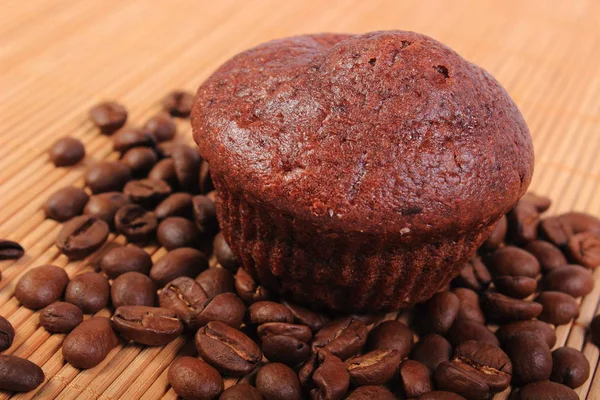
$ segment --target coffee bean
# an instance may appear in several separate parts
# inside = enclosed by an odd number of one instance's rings
[[[44,381],[45,377],[43,370],[37,365],[28,360],[12,355],[0,355],[0,389],[3,390],[17,392],[27,392],[36,388]]]
[[[358,386],[369,385],[382,385],[390,381],[397,371],[402,359],[401,355],[397,350],[382,349],[369,352],[361,356],[354,357],[346,361],[345,364],[353,383]]]
[[[49,157],[53,164],[58,167],[75,165],[85,157],[85,148],[81,141],[77,139],[69,137],[64,137],[53,143],[49,150]]]
[[[102,220],[85,215],[81,215],[73,218],[66,222],[58,234],[56,240],[56,244],[60,251],[71,260],[77,260],[85,258],[101,247],[105,242],[108,237],[109,231],[109,227],[107,223]]]
[[[260,339],[264,341],[266,339],[271,336],[278,336],[280,335],[292,337],[298,340],[298,341],[308,343],[312,337],[312,333],[309,327],[305,325],[287,323],[285,322],[267,322],[257,327],[257,333]]]
[[[14,328],[10,322],[4,317],[0,316],[0,351],[3,351],[9,348],[12,344],[15,334]]]
[[[193,213],[192,196],[187,193],[174,193],[169,196],[158,205],[154,210],[158,219],[162,220],[169,217],[183,217],[188,219],[193,217]]]
[[[540,272],[540,265],[537,259],[531,254],[526,251],[514,246],[506,246],[496,250],[487,257],[486,258],[486,265],[490,267],[495,276],[502,276],[506,275],[511,276],[527,276],[533,278],[537,277]]]
[[[180,217],[170,217],[165,219],[158,225],[157,232],[157,238],[159,243],[168,250],[185,247],[198,247],[200,244],[200,233],[193,222],[187,219]]]
[[[197,193],[199,189],[198,186],[198,178],[202,159],[199,155],[197,150],[187,145],[178,144],[172,147],[172,157],[174,161],[175,171],[181,188],[190,193]]]
[[[119,152],[124,153],[128,150],[135,147],[149,147],[154,148],[156,144],[149,132],[135,127],[125,127],[115,134],[113,140],[113,150]]]
[[[449,342],[443,337],[437,334],[430,334],[420,339],[419,341],[415,346],[412,352],[411,358],[427,366],[431,371],[435,371],[439,364],[450,359],[452,352],[452,348]]]
[[[208,163],[204,159],[201,164],[199,175],[199,185],[200,193],[207,193],[214,190],[214,185],[210,173],[210,168]]]
[[[522,276],[500,276],[494,279],[494,284],[498,292],[510,297],[517,299],[523,299],[534,293],[537,287],[537,281],[533,278]]]
[[[251,305],[248,310],[248,322],[251,324],[258,325],[269,322],[285,322],[290,323],[294,321],[294,317],[290,310],[285,305],[269,301],[259,301]]]
[[[522,197],[519,202],[526,202],[532,204],[538,211],[538,212],[542,213],[548,210],[552,204],[551,199],[545,196],[538,195],[532,192],[526,192]]]
[[[506,346],[511,339],[522,332],[528,332],[533,333],[546,342],[549,348],[552,348],[556,343],[557,338],[553,327],[546,323],[538,320],[531,320],[527,321],[517,321],[502,325],[499,328],[496,332],[496,335],[504,347]]]
[[[320,349],[301,367],[298,374],[300,382],[310,393],[312,399],[340,399],[345,395],[348,390],[350,382],[350,376],[345,365],[340,359],[324,349]]]
[[[496,292],[488,292],[490,291],[484,293],[481,299],[484,311],[488,319],[499,322],[508,322],[518,320],[526,320],[535,318],[540,315],[543,309],[541,305],[538,303],[512,298]]]
[[[282,363],[292,367],[297,365],[307,360],[311,353],[311,349],[309,345],[291,336],[281,335],[272,335],[265,338],[262,342],[262,350],[264,355],[269,361]]]
[[[460,273],[453,282],[459,286],[467,288],[476,291],[481,291],[486,289],[492,281],[491,275],[487,268],[479,256],[475,255],[466,263]]]
[[[127,340],[150,346],[162,346],[172,341],[183,332],[183,326],[174,312],[169,309],[134,305],[135,306],[122,306],[117,308],[111,320],[113,329],[118,332],[121,336]]]
[[[549,348],[545,340],[532,332],[521,332],[510,339],[505,347],[507,353],[512,361],[514,373],[514,379],[516,383],[525,384],[531,382],[545,380],[549,379],[552,369],[552,356]]]
[[[251,275],[241,267],[237,271],[234,283],[236,292],[241,299],[247,304],[249,305],[255,302],[267,300],[270,298],[270,292],[262,286],[258,285]]]
[[[162,180],[166,182],[173,190],[177,189],[179,185],[177,177],[175,170],[175,164],[173,158],[166,158],[157,162],[148,174],[148,179]]]
[[[17,242],[3,239],[0,239],[0,260],[11,260],[18,259],[22,257],[24,253],[23,247]]]
[[[363,322],[349,317],[345,317],[330,322],[318,331],[313,338],[312,346],[314,351],[320,348],[325,348],[340,359],[345,360],[359,353],[365,344],[367,339],[367,327]]]
[[[94,194],[108,192],[121,191],[127,182],[131,177],[131,170],[127,165],[118,161],[101,161],[87,168],[84,178],[86,184]]]
[[[590,324],[591,337],[593,342],[598,346],[600,347],[600,315],[596,315],[592,320]]]
[[[258,372],[256,378],[256,386],[259,391],[265,400],[300,400],[302,397],[300,385],[298,378],[293,370],[289,367],[280,363],[269,363],[261,368]]]
[[[15,288],[15,297],[23,306],[35,310],[43,308],[60,299],[66,287],[69,282],[69,278],[64,269],[51,265],[44,265],[32,269],[25,273],[20,279]]]
[[[569,294],[574,297],[581,297],[590,293],[594,286],[593,276],[591,271],[583,267],[576,265],[568,265],[554,269],[544,276],[542,283],[545,290],[552,291],[558,291]]]
[[[142,207],[136,204],[128,204],[119,208],[115,215],[115,223],[116,229],[130,241],[135,242],[144,242],[149,240],[154,236],[158,223],[155,213],[146,210]]]
[[[83,189],[70,186],[60,189],[52,194],[47,200],[43,207],[46,217],[61,222],[66,221],[76,216],[81,214],[89,199],[89,196]]]
[[[149,254],[139,247],[134,245],[127,246],[120,246],[109,250],[103,254],[99,261],[99,265],[102,270],[110,279],[114,279],[127,272],[138,272],[144,274],[148,274],[152,264],[152,260]]]
[[[570,237],[576,234],[586,232],[593,232],[600,235],[600,220],[594,216],[579,212],[570,212],[554,217],[550,217],[543,220],[541,224],[541,230],[545,237],[556,246],[561,247],[566,246]]]
[[[120,192],[107,192],[94,195],[91,196],[88,201],[83,210],[83,214],[100,219],[106,222],[110,227],[114,227],[115,221],[115,214],[119,208],[129,203],[129,199],[125,195]]]
[[[193,219],[198,229],[204,237],[213,237],[219,231],[219,227],[214,202],[206,196],[202,195],[193,196],[192,203],[193,201]],[[224,253],[224,254],[217,255],[220,260],[228,264],[233,254],[228,254]],[[234,271],[237,266],[237,263],[234,256],[233,265],[228,265],[224,268]],[[231,250],[227,248],[220,247],[218,250],[231,253]],[[218,245],[222,246],[224,245],[220,244]]]
[[[536,240],[527,244],[525,249],[537,258],[544,273],[556,268],[566,265],[568,261],[559,248],[558,248],[551,243],[541,240]]]
[[[546,381],[540,382],[533,382],[526,385],[519,390],[515,400],[546,400],[550,399],[571,400],[579,400],[579,396],[569,387],[554,382]]]
[[[349,400],[369,400],[373,399],[384,400],[399,400],[396,396],[386,388],[379,386],[363,386],[358,388],[357,388],[344,399]]]
[[[158,157],[156,153],[152,148],[146,147],[133,147],[126,151],[121,158],[120,161],[129,167],[133,176],[145,176],[152,168],[158,160]]]
[[[218,371],[205,362],[197,358],[185,356],[175,359],[169,368],[168,373],[168,379],[169,383],[178,396],[184,399],[196,399],[203,400],[222,399],[223,396],[219,397],[224,388],[224,382]],[[235,397],[230,397],[231,400],[235,399]],[[252,397],[247,398],[252,399]]]
[[[233,292],[235,291],[234,286],[234,279],[232,274],[228,271],[222,268],[215,267],[213,268],[209,268],[198,275],[195,279],[202,287],[210,299],[222,293]]]
[[[573,389],[582,386],[587,380],[590,374],[590,363],[582,352],[570,347],[561,347],[552,352],[553,365],[552,369],[551,380],[568,386]]]
[[[221,400],[264,400],[258,389],[245,383],[239,383],[230,387],[224,391],[218,399]]]
[[[509,233],[512,240],[517,243],[525,243],[537,239],[538,229],[540,221],[540,215],[536,206],[528,201],[521,200],[517,204],[514,209],[507,214],[508,219]]]
[[[404,395],[408,398],[415,398],[421,395],[432,391],[434,388],[431,372],[427,366],[417,361],[411,360],[405,360],[400,364],[399,371],[400,385]]]
[[[242,270],[247,275],[246,271],[240,268],[238,271],[239,261],[233,253],[231,249],[225,240],[222,232],[219,232],[215,237],[213,243],[213,253],[216,257],[219,264],[224,268],[228,270],[233,273]]]
[[[306,325],[314,332],[319,330],[328,322],[329,322],[328,318],[321,314],[312,311],[308,309],[286,301],[281,302],[291,311],[294,316],[294,322],[298,324]]]
[[[480,300],[478,294],[472,290],[465,288],[457,288],[452,291],[458,297],[460,304],[459,311],[456,319],[464,319],[473,321],[481,324],[485,324],[485,317],[480,306]]]
[[[199,326],[202,326],[211,321],[217,321],[225,323],[235,328],[239,328],[243,321],[246,310],[245,304],[233,293],[223,293],[207,300],[203,306],[197,317]]]
[[[445,334],[450,329],[458,315],[460,306],[460,302],[458,298],[454,293],[445,291],[447,292],[438,292],[428,301],[426,306],[427,312],[427,325],[433,333]]]
[[[487,399],[491,396],[490,389],[486,383],[482,381],[480,375],[475,372],[471,369],[465,370],[451,362],[445,361],[439,365],[435,372],[435,378],[438,388],[442,389],[446,389],[458,394],[466,396],[470,400],[478,400]]]
[[[78,307],[70,303],[57,301],[47,306],[41,310],[39,318],[39,324],[48,331],[54,333],[67,333],[71,331],[83,321],[83,313]]]
[[[177,117],[186,117],[190,114],[193,102],[193,95],[188,92],[180,90],[175,90],[164,97],[162,101],[162,105],[163,109],[171,115]]]
[[[260,349],[254,341],[238,330],[226,324],[216,321],[212,321],[205,326],[199,329],[195,337],[195,342],[198,352],[203,359],[222,373],[234,376],[242,376],[250,373],[257,367],[262,355]]]
[[[123,126],[127,119],[127,112],[124,106],[115,102],[105,102],[95,105],[89,112],[89,117],[94,124],[98,127],[103,134],[112,134]]]
[[[392,349],[398,351],[402,358],[408,357],[414,345],[413,332],[410,328],[400,321],[390,320],[381,323],[374,327],[368,335],[368,347],[370,350],[381,349]]]
[[[132,271],[118,276],[113,282],[111,286],[111,298],[113,306],[116,308],[123,306],[146,306],[150,307],[155,305],[156,300],[156,294],[157,288],[155,283],[147,276],[138,272]]]
[[[65,301],[75,305],[81,309],[86,314],[92,314],[97,312],[107,306],[110,294],[110,286],[108,280],[101,274],[93,272],[86,272],[77,275],[70,281],[65,290]]]
[[[543,292],[534,300],[543,306],[543,312],[537,317],[541,320],[556,325],[561,325],[569,323],[573,318],[577,318],[579,315],[579,306],[576,301],[572,296],[561,292],[547,291],[548,292]]]
[[[568,241],[567,246],[569,255],[572,261],[591,269],[600,266],[600,235],[593,232],[584,232],[571,236]]]
[[[508,226],[507,218],[504,214],[494,226],[494,228],[491,234],[485,242],[483,243],[482,248],[488,251],[494,250],[500,246],[504,241],[507,233]]]
[[[448,339],[453,346],[456,346],[466,341],[472,340],[485,342],[496,346],[500,345],[498,338],[494,334],[488,327],[475,321],[471,320],[459,319],[453,325],[447,335]]]
[[[140,180],[133,180],[128,182],[124,187],[123,192],[132,202],[148,208],[153,208],[161,201],[171,194],[171,189],[165,181],[150,179],[142,179]]]
[[[108,354],[118,343],[118,339],[112,328],[109,319],[102,317],[92,317],[78,325],[75,329],[68,334],[63,343],[62,350],[63,355],[66,361],[76,368],[85,369],[91,368],[97,365],[105,359]]]
[[[183,247],[170,251],[155,263],[150,272],[150,277],[161,287],[176,278],[181,276],[194,277],[208,268],[208,260],[204,254],[196,249]]]
[[[175,137],[177,131],[177,127],[174,120],[168,113],[164,112],[159,112],[148,120],[144,125],[143,128],[144,131],[149,133],[156,143],[171,140]]]
[[[178,316],[190,330],[196,330],[201,326],[198,320],[198,315],[203,309],[205,304],[209,297],[199,284],[190,277],[181,276],[166,284],[159,296],[159,302],[160,306],[174,311]]]

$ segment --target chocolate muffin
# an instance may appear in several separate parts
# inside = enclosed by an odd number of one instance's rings
[[[386,31],[355,35],[325,34],[294,37],[272,41],[238,54],[219,68],[198,90],[192,112],[192,126],[202,157],[207,160],[218,196],[217,213],[226,239],[244,267],[264,285],[294,300],[317,307],[354,312],[399,309],[428,298],[458,274],[464,263],[488,236],[495,222],[515,205],[529,185],[533,170],[533,150],[528,128],[515,104],[494,77],[435,40],[413,32]]]

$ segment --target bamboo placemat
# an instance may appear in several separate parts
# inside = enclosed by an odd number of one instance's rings
[[[51,192],[69,184],[82,185],[82,173],[92,161],[113,157],[110,138],[98,135],[86,118],[88,108],[102,99],[116,99],[128,106],[131,121],[141,122],[158,109],[158,100],[172,88],[194,90],[220,63],[239,51],[266,40],[294,34],[325,31],[360,32],[383,29],[405,29],[424,33],[443,41],[470,60],[489,70],[507,89],[521,109],[532,131],[536,153],[536,172],[531,189],[555,200],[550,213],[576,209],[600,215],[600,19],[600,1],[590,0],[420,1],[225,1],[172,0],[168,1],[130,0],[77,1],[65,0],[4,0],[0,2],[0,208],[0,236],[21,242],[28,252],[18,262],[0,261],[3,276],[0,286],[0,314],[8,318],[18,332],[9,353],[25,357],[42,366],[48,379],[35,391],[15,396],[20,399],[49,398],[155,399],[176,397],[166,381],[166,368],[178,353],[192,352],[181,338],[163,348],[119,347],[113,350],[102,364],[82,372],[65,363],[60,351],[64,335],[50,335],[37,325],[37,314],[20,306],[13,296],[14,286],[24,271],[47,262],[64,267],[70,276],[93,267],[91,260],[70,262],[52,245],[60,224],[43,218],[40,206]],[[558,328],[558,346],[567,345],[585,351],[593,371],[587,383],[577,390],[581,398],[600,399],[599,349],[586,341],[586,328],[597,310],[600,294],[600,284],[582,302],[581,315],[574,323]],[[54,169],[45,153],[50,143],[66,134],[83,140],[89,155],[81,165],[67,169]],[[180,139],[190,140],[188,121],[179,121]],[[155,260],[164,254],[164,249],[148,247]],[[112,242],[124,243],[123,237],[109,237]],[[495,398],[507,399],[509,389]],[[600,283],[600,269],[594,275]],[[10,396],[0,392],[0,400]]]

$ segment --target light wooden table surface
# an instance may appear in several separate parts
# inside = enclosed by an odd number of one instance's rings
[[[98,367],[81,372],[64,363],[60,350],[63,335],[49,335],[37,325],[37,314],[21,307],[12,295],[17,279],[28,269],[47,262],[65,267],[70,275],[91,268],[87,262],[69,262],[52,246],[59,224],[43,218],[40,206],[52,191],[69,184],[82,184],[81,174],[90,162],[104,158],[115,158],[109,137],[99,136],[85,117],[90,106],[102,99],[117,99],[129,108],[131,120],[140,122],[159,109],[158,100],[173,87],[194,90],[220,63],[239,51],[266,40],[294,34],[330,31],[357,32],[385,29],[414,30],[439,39],[470,60],[488,69],[507,89],[522,110],[532,132],[536,153],[536,170],[532,189],[555,199],[551,213],[577,209],[600,215],[600,2],[596,0],[415,1],[312,1],[82,0],[4,0],[0,2],[0,214],[0,237],[21,241],[28,254],[17,262],[0,262],[3,278],[0,284],[0,315],[6,316],[17,329],[16,343],[6,352],[26,357],[43,366],[49,380],[36,391],[16,397],[124,399],[174,397],[166,382],[166,367],[184,345],[178,340],[164,348],[118,347]],[[581,315],[575,323],[559,328],[559,343],[585,350],[594,372],[598,363],[598,348],[586,342],[586,328],[596,311],[600,290],[600,285],[582,301]],[[57,138],[67,135],[83,140],[89,155],[83,164],[69,169],[55,169],[48,160],[46,149]],[[600,399],[600,372],[595,372],[578,392],[582,398]],[[187,122],[180,123],[180,137],[189,138]],[[147,248],[155,259],[163,255],[163,249]],[[123,237],[110,237],[119,244]],[[496,397],[507,398],[508,391]]]

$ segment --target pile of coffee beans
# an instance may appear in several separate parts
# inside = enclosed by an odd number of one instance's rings
[[[578,399],[574,389],[584,384],[590,375],[590,365],[580,350],[557,346],[556,326],[568,324],[579,316],[579,299],[592,291],[594,284],[591,269],[600,265],[600,219],[578,212],[542,217],[551,200],[532,194],[525,195],[510,213],[502,217],[481,249],[467,262],[459,276],[430,299],[399,315],[334,315],[317,312],[289,302],[263,287],[241,267],[219,230],[214,203],[216,198],[207,164],[194,148],[177,142],[175,117],[189,116],[192,94],[176,91],[163,99],[163,110],[138,127],[127,125],[127,109],[115,102],[102,103],[90,110],[90,117],[104,135],[113,135],[114,150],[121,154],[119,161],[101,161],[87,167],[84,188],[65,187],[50,196],[43,209],[47,217],[64,223],[55,241],[60,252],[74,261],[94,254],[97,270],[69,277],[62,268],[46,264],[29,270],[19,281],[14,295],[23,306],[39,311],[40,325],[50,332],[66,334],[62,350],[65,360],[79,369],[97,366],[119,342],[161,347],[183,334],[193,342],[198,356],[180,356],[169,366],[168,379],[173,390],[184,399],[418,399],[423,400],[486,399],[513,386],[511,399]],[[35,389],[43,380],[43,373],[37,365],[14,356],[0,356],[0,389],[23,391]],[[72,165],[82,158],[86,150],[71,140],[62,140],[50,149],[52,160],[58,165]],[[9,322],[0,317],[0,349],[10,348],[15,333]],[[24,251],[16,243],[0,240],[0,258],[16,258]],[[168,251],[154,262],[141,245],[157,243]],[[123,235],[130,243],[118,247],[104,246],[111,232]],[[600,345],[600,317],[591,324],[592,341]],[[107,308],[112,311],[111,319],[92,315]]]

